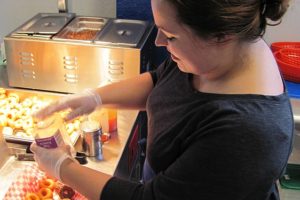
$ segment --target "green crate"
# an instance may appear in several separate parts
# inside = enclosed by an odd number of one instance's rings
[[[300,190],[300,165],[294,164],[288,164],[286,170],[284,174],[280,179],[280,183],[283,188],[292,189]]]

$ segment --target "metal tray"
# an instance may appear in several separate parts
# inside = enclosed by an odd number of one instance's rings
[[[96,45],[97,44],[114,45],[123,46],[136,47],[140,41],[146,30],[150,22],[138,20],[115,19],[111,21],[111,23],[109,23],[107,27],[103,30],[95,40]]]
[[[36,15],[21,27],[21,28],[17,29],[16,33],[19,34],[55,34],[59,32],[75,15],[74,13],[40,13]]]
[[[109,19],[94,17],[77,17],[71,21],[65,28],[52,38],[54,39],[53,40],[76,41],[89,42],[92,42],[95,38],[97,34],[101,31],[106,24],[108,20]]]
[[[37,99],[40,101],[45,101],[49,102],[50,101],[54,101],[66,95],[66,94],[48,92],[44,92],[31,90],[11,89],[6,89],[6,96],[7,96],[6,100],[8,100],[8,96],[13,93],[18,95],[19,98],[21,103],[20,104],[24,103],[25,98],[26,99]],[[33,136],[19,135],[17,133],[19,130],[23,131],[23,130],[19,128],[13,127],[11,125],[7,124],[6,126],[1,128],[0,130],[3,134],[6,141],[9,142],[23,144],[28,144],[32,143],[34,140]],[[75,144],[81,134],[80,131],[74,131],[70,136],[71,141],[73,145]],[[6,134],[4,131],[5,127],[8,127],[13,128],[13,134]],[[0,109],[4,108],[0,106]],[[2,99],[1,98],[0,103]]]

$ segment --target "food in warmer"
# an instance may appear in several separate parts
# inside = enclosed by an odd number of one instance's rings
[[[35,193],[29,192],[31,193],[27,193],[25,197],[25,200],[40,200],[40,197]]]
[[[39,187],[42,188],[48,188],[52,190],[55,188],[55,183],[53,179],[47,178],[45,179],[41,179],[43,180],[39,181]]]
[[[37,194],[38,194],[38,196],[42,199],[52,198],[53,196],[53,191],[51,189],[47,188],[40,188]]]
[[[75,194],[75,191],[70,187],[66,185],[65,185],[60,189],[59,194],[60,198],[64,199],[67,198],[71,199]]]
[[[83,40],[90,40],[94,39],[98,31],[99,30],[82,29],[84,30],[75,31],[71,31],[67,32],[66,36],[65,34],[64,37],[64,38],[68,39]]]

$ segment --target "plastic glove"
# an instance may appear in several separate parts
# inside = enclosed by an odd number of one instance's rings
[[[51,115],[55,112],[56,112],[70,108],[71,112],[65,117],[65,120],[68,121],[85,114],[89,114],[95,110],[96,108],[102,104],[102,102],[101,98],[98,93],[94,90],[86,89],[83,93],[72,95],[68,97],[63,98],[56,102],[42,109],[33,115],[36,118],[43,119]]]
[[[61,181],[62,181],[60,175],[60,169],[63,162],[67,159],[69,159],[73,161],[73,162],[77,162],[76,160],[71,157],[70,150],[70,146],[65,146],[59,147],[52,149],[48,149],[40,147],[34,142],[30,145],[30,149],[34,154],[34,158],[37,163],[38,163],[39,167],[49,175]]]

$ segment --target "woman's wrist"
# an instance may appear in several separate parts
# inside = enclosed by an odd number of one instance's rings
[[[80,165],[76,162],[77,161],[71,158],[67,158],[69,159],[65,159],[62,163],[60,167],[60,178],[62,182],[67,182],[68,180],[68,175],[70,171],[76,167],[76,165]]]

